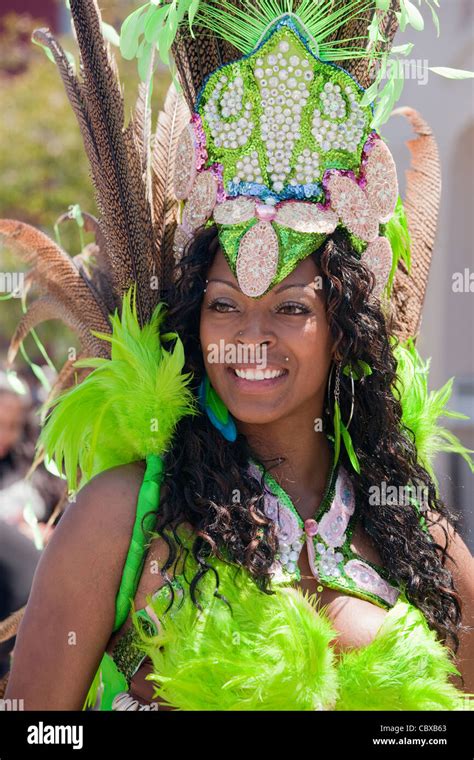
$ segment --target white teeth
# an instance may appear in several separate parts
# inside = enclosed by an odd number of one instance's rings
[[[254,381],[276,378],[284,374],[284,370],[271,370],[267,369],[263,371],[264,370],[259,369],[255,370],[251,369],[244,370],[238,369],[233,370],[237,376],[244,379]]]

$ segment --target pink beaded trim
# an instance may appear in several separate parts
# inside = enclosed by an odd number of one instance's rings
[[[277,521],[277,535],[280,546],[300,546],[299,552],[306,538],[306,543],[310,568],[316,580],[322,582],[326,579],[331,579],[331,583],[347,590],[347,585],[343,581],[345,575],[356,583],[360,589],[381,599],[391,605],[395,604],[400,592],[386,581],[372,566],[360,559],[354,558],[344,562],[343,548],[347,541],[346,531],[355,509],[354,486],[342,464],[339,469],[333,501],[329,509],[318,522],[311,518],[305,520],[303,532],[295,514],[272,493],[266,483],[264,490],[265,503],[264,510],[267,516]],[[276,560],[273,568],[277,582],[285,579],[281,563]],[[249,467],[249,473],[259,480],[262,475],[253,463]]]

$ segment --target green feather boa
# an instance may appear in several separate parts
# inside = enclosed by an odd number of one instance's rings
[[[132,622],[139,635],[139,646],[151,659],[154,669],[147,677],[155,686],[154,697],[179,710],[268,710],[474,710],[473,695],[464,694],[448,681],[449,675],[459,673],[450,658],[448,649],[439,642],[420,611],[402,596],[387,614],[376,636],[369,645],[336,655],[332,643],[338,634],[327,613],[327,608],[318,604],[317,597],[290,585],[273,583],[274,594],[262,593],[246,570],[212,557],[208,561],[219,573],[219,592],[231,603],[232,611],[215,594],[215,575],[211,570],[199,582],[196,593],[203,612],[193,604],[184,575],[176,575],[186,593],[176,596],[170,610],[168,586],[155,599],[147,598],[160,621],[160,632],[150,636],[143,629],[139,615],[132,609]],[[192,578],[197,568],[196,560],[189,554],[186,563],[186,576]]]
[[[53,408],[42,430],[39,440],[43,445],[47,456],[54,461],[61,475],[64,467],[70,490],[77,490],[77,468],[82,472],[81,486],[99,472],[115,466],[143,459],[150,453],[162,454],[168,446],[177,423],[185,414],[196,414],[195,397],[187,386],[191,376],[182,372],[185,358],[181,339],[175,334],[160,335],[160,328],[165,315],[162,303],[157,306],[148,324],[141,329],[138,322],[133,286],[124,297],[121,318],[116,313],[110,317],[113,334],[93,333],[111,344],[111,359],[89,358],[75,362],[75,367],[92,367],[93,371],[78,385],[59,395],[53,402]],[[162,344],[162,340],[176,338],[173,351],[166,351]]]

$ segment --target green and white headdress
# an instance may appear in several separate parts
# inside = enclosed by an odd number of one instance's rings
[[[393,38],[398,27],[423,28],[422,15],[409,0],[318,0],[280,0],[207,2],[203,0],[174,0],[170,3],[147,3],[136,10],[122,26],[121,49],[126,58],[137,56],[143,77],[157,49],[166,63],[171,51],[191,117],[178,142],[174,178],[174,193],[182,208],[174,240],[174,255],[179,259],[186,244],[203,225],[217,224],[221,246],[244,294],[259,297],[284,278],[340,226],[347,232],[355,249],[375,275],[375,295],[391,291],[400,260],[406,272],[411,267],[407,221],[399,198],[396,168],[390,152],[378,131],[401,93],[403,81],[389,64]],[[435,208],[439,196],[434,186],[430,197]],[[407,54],[410,44],[393,49],[399,54]],[[391,72],[382,88],[382,78]]]
[[[369,266],[376,270],[378,285],[385,284],[392,266],[392,251],[388,239],[380,235],[381,225],[389,221],[397,205],[398,189],[395,165],[387,147],[372,128],[372,109],[364,103],[364,90],[345,69],[317,58],[318,47],[296,15],[285,14],[274,22],[254,50],[234,63],[225,64],[207,78],[198,96],[190,126],[184,132],[179,143],[174,186],[177,199],[187,199],[177,240],[185,240],[197,227],[209,221],[218,225],[220,244],[243,292],[257,298],[286,277],[299,261],[318,248],[339,225],[346,227]]]

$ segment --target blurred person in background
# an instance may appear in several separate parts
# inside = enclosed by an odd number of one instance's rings
[[[52,475],[41,465],[28,478],[27,474],[33,461],[38,425],[34,417],[35,413],[33,397],[27,385],[14,375],[0,371],[0,621],[27,603],[34,573],[44,544],[54,528],[46,523],[63,492],[62,481]],[[0,677],[8,670],[10,653],[14,644],[14,638],[0,644]]]

